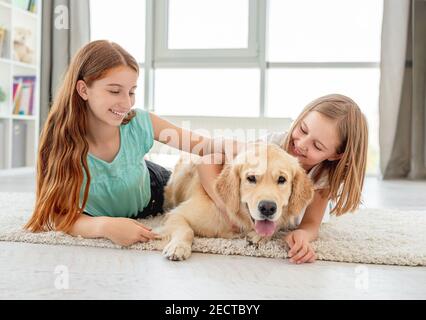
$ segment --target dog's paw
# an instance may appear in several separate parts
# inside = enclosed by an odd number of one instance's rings
[[[180,261],[185,260],[189,258],[191,254],[191,245],[189,245],[184,242],[176,241],[170,241],[165,247],[163,250],[162,254],[167,258],[170,260],[176,261]]]
[[[258,234],[254,231],[250,231],[246,236],[246,241],[247,241],[249,245],[253,245],[257,247],[262,244],[264,244],[271,238],[269,237],[263,237]]]

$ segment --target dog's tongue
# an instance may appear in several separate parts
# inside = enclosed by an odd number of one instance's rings
[[[271,221],[267,220],[261,220],[263,221],[257,220],[256,219],[255,226],[255,230],[259,235],[264,236],[272,236],[275,230],[275,223]]]

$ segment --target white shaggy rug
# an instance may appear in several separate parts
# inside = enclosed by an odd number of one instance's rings
[[[347,214],[338,218],[332,217],[329,222],[321,226],[319,239],[312,243],[318,260],[358,263],[410,266],[426,266],[426,211],[405,211],[378,209],[362,209],[354,214]],[[32,212],[35,196],[31,193],[0,193],[0,241],[36,243],[41,244],[87,246],[122,249],[107,239],[84,239],[80,237],[73,237],[60,232],[50,232],[34,234],[22,229]],[[277,237],[266,244],[256,247],[247,243],[246,239],[232,239],[195,238],[193,245],[193,252],[199,252],[230,255],[239,255],[278,258],[286,258],[288,248],[282,239],[284,232],[280,232]],[[127,248],[135,250],[159,250],[160,241],[154,241],[146,243],[140,243]],[[159,225],[161,217],[141,221],[152,227]]]

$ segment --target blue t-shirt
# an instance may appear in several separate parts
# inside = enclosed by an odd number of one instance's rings
[[[134,217],[148,205],[151,196],[150,185],[150,178],[144,157],[149,151],[153,145],[154,137],[152,124],[149,113],[140,109],[134,109],[137,115],[126,125],[120,125],[120,148],[114,160],[109,163],[94,156],[89,153],[87,157],[88,164],[91,176],[91,180],[88,198],[84,211],[93,216]],[[80,192],[80,205],[82,205],[84,190],[87,179],[84,173],[84,180]]]

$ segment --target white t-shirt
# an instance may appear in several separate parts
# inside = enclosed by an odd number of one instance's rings
[[[262,141],[268,143],[277,145],[281,147],[282,146],[287,135],[287,132],[271,132],[265,136],[260,139]],[[314,184],[314,190],[326,189],[329,185],[329,177],[328,173],[323,173],[319,179]],[[324,215],[322,221],[324,223],[328,222],[330,218],[331,202],[329,201],[326,207]],[[319,165],[315,165],[307,174],[308,176],[313,182],[313,178],[316,172],[319,168]],[[305,213],[305,209],[300,213],[296,219],[296,224],[299,225]]]

